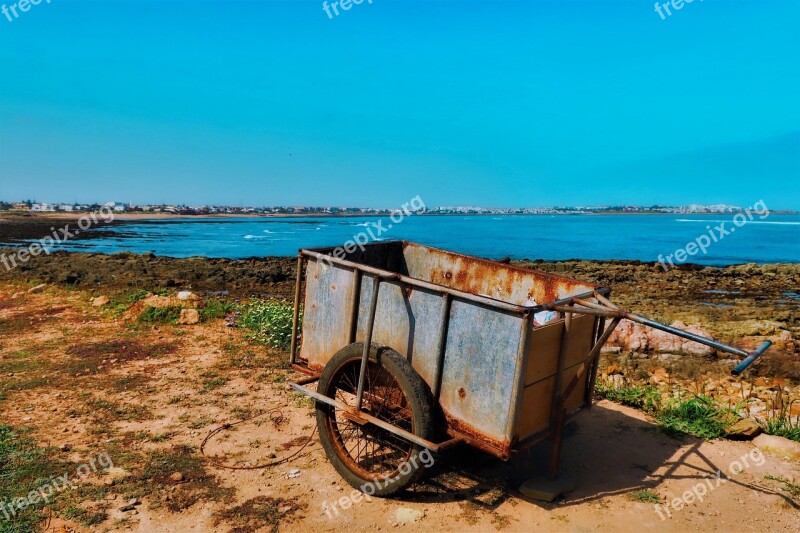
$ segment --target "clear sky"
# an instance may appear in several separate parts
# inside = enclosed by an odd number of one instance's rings
[[[427,205],[536,206],[553,205],[729,203],[748,206],[762,198],[771,209],[800,207],[800,0],[696,0],[662,20],[651,0],[585,1],[502,1],[366,0],[329,19],[318,0],[275,2],[44,0],[15,17],[0,15],[0,200],[103,201],[269,205],[335,205],[396,206],[419,194]]]

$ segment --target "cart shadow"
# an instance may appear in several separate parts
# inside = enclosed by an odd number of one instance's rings
[[[510,498],[526,501],[546,509],[589,503],[612,496],[655,488],[667,479],[695,479],[702,482],[724,471],[728,465],[716,465],[700,451],[701,440],[690,436],[675,437],[666,434],[656,425],[627,415],[621,411],[596,405],[588,412],[583,413],[565,429],[560,472],[575,481],[576,488],[560,501],[548,503],[528,498],[519,492],[520,485],[529,479],[546,475],[551,442],[544,441],[505,462],[472,448],[462,446],[438,457],[427,478],[405,493],[401,498],[413,501],[432,503],[464,502],[492,512]],[[780,496],[795,509],[800,508],[791,498],[768,488],[726,477],[726,481],[764,493]]]

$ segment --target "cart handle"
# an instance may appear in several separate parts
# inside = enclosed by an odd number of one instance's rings
[[[738,365],[732,370],[731,374],[735,376],[739,375],[751,365],[757,359],[772,345],[772,341],[766,341],[756,350],[752,353]]]
[[[745,359],[732,370],[731,374],[735,376],[739,375],[751,365],[772,345],[772,341],[766,341],[757,349],[751,353],[736,347],[719,342],[712,339],[673,327],[641,316],[623,309],[612,303],[596,290],[594,296],[598,303],[591,302],[581,298],[580,296],[567,298],[544,306],[549,309],[565,313],[577,313],[588,314],[613,318],[624,318],[714,348],[718,350],[732,354]]]

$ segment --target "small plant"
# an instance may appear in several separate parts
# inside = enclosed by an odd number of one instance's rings
[[[767,434],[784,437],[796,441],[800,441],[800,415],[792,416],[791,411],[793,405],[797,400],[790,400],[784,397],[783,391],[778,391],[772,401],[772,405],[767,418],[760,423]]]
[[[293,312],[293,306],[287,303],[278,301],[263,301],[255,300],[242,306],[239,320],[239,324],[255,332],[252,336],[255,340],[279,349],[288,349],[291,343]],[[302,312],[300,318],[302,321]]]
[[[182,308],[179,306],[175,306],[157,307],[147,306],[138,318],[139,322],[147,324],[176,324]]]
[[[796,498],[800,498],[800,484],[796,484],[792,482],[788,479],[781,476],[765,475],[764,479],[776,481],[782,484],[782,489],[787,492],[791,494],[791,496]]]
[[[646,503],[650,503],[657,504],[662,502],[661,498],[655,493],[649,490],[645,489],[643,490],[635,491],[628,494],[629,499]]]

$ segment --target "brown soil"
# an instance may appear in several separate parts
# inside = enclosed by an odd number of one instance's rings
[[[710,529],[796,530],[800,525],[798,495],[778,479],[800,480],[800,466],[772,455],[715,487],[703,502],[695,502],[661,520],[649,499],[672,500],[753,450],[750,443],[726,441],[704,442],[691,437],[672,438],[663,433],[641,413],[603,400],[568,428],[561,470],[576,481],[577,489],[555,504],[544,504],[525,498],[517,489],[522,482],[545,471],[547,442],[505,464],[469,447],[457,448],[439,458],[426,480],[395,499],[367,499],[329,517],[322,505],[352,493],[327,460],[315,434],[312,402],[288,389],[286,382],[301,377],[286,367],[286,354],[249,342],[241,331],[218,319],[192,326],[144,325],[109,308],[91,307],[91,291],[55,285],[35,293],[24,292],[30,284],[19,280],[0,282],[0,421],[15,427],[30,427],[38,444],[55,448],[63,459],[79,463],[106,451],[115,465],[110,471],[84,479],[78,488],[64,493],[49,525],[55,530],[89,530],[76,519],[65,518],[63,504],[107,516],[94,530],[225,531],[334,531],[364,529],[506,531],[610,529],[635,532],[645,528],[676,531]],[[418,522],[396,526],[396,513],[401,506],[424,512]],[[217,434],[206,443],[204,457],[198,449],[210,432],[224,423],[247,420]],[[288,459],[272,467],[237,470],[221,467],[255,465]],[[120,510],[133,497],[142,501],[132,512]]]

